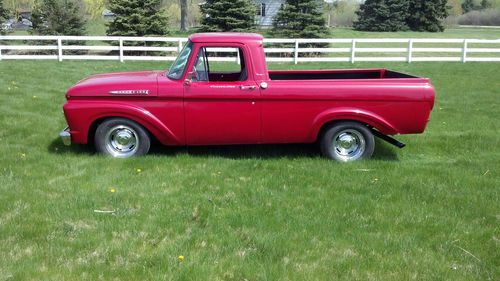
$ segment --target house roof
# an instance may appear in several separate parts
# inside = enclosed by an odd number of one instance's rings
[[[189,38],[192,42],[221,43],[237,43],[245,41],[261,41],[264,39],[262,35],[254,33],[239,33],[227,32],[225,33],[199,33],[191,35]]]

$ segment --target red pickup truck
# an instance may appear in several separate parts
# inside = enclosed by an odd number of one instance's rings
[[[116,157],[127,157],[147,154],[152,138],[164,145],[178,146],[191,145],[310,143],[318,142],[324,155],[338,161],[351,161],[370,157],[374,150],[375,136],[399,147],[405,146],[389,135],[423,133],[435,101],[435,92],[430,80],[384,69],[268,71],[263,46],[263,37],[257,34],[227,33],[202,33],[191,36],[169,71],[149,71],[101,74],[89,77],[79,82],[67,91],[64,112],[69,127],[61,132],[60,136],[66,145],[73,143],[84,144],[93,143],[97,151]]]

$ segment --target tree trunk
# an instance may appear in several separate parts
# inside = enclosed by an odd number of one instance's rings
[[[180,0],[181,16],[181,25],[180,30],[184,32],[187,31],[188,31],[188,0]]]

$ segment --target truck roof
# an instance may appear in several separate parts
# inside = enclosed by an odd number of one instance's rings
[[[189,38],[192,42],[196,43],[200,42],[209,43],[241,43],[260,42],[264,39],[262,35],[254,33],[239,33],[228,32],[224,33],[197,33],[190,36]]]

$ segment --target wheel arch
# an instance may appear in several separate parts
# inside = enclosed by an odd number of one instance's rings
[[[90,123],[89,127],[87,131],[87,139],[89,143],[93,142],[93,138],[98,127],[103,122],[110,119],[117,118],[127,119],[136,123],[145,129],[148,134],[153,138],[161,143],[165,145],[174,144],[180,144],[180,140],[174,136],[174,134],[162,123],[158,119],[154,118],[149,118],[135,115],[135,114],[114,113],[110,113],[99,115],[94,117]]]
[[[373,113],[355,109],[344,109],[326,112],[321,114],[315,119],[312,131],[311,136],[314,140],[318,140],[327,128],[340,122],[348,121],[355,122],[374,128],[382,133],[382,134],[391,135],[397,134],[397,129],[387,121],[383,118]]]

